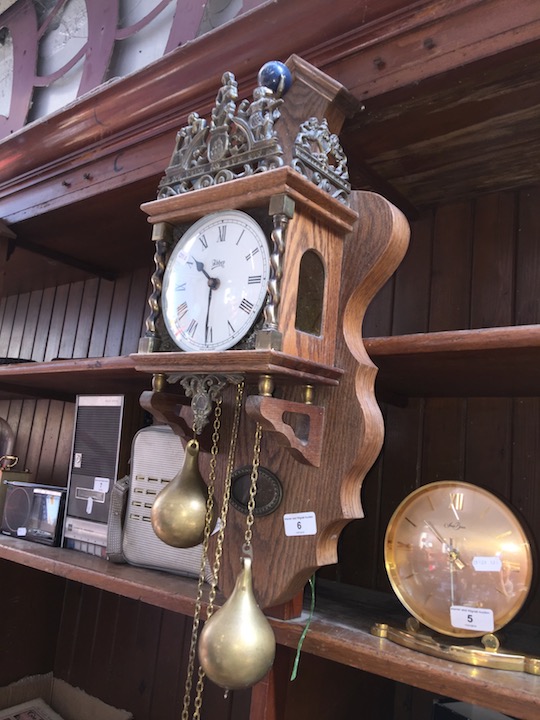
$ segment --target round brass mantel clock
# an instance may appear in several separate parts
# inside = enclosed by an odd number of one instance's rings
[[[416,619],[429,628],[445,635],[464,638],[481,636],[497,631],[514,618],[523,605],[531,586],[533,566],[530,545],[524,528],[508,505],[486,490],[471,484],[455,481],[440,481],[420,487],[403,500],[394,513],[389,523],[384,542],[385,564],[392,587],[402,603]]]

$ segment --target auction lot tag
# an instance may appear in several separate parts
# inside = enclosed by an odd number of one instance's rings
[[[313,535],[317,534],[316,516],[314,512],[304,512],[300,513],[293,513],[285,514],[283,518],[284,522],[284,527],[286,536],[294,536]]]
[[[493,632],[494,628],[493,610],[485,608],[473,608],[465,606],[451,606],[450,611],[450,616],[451,624],[454,628],[485,632]]]

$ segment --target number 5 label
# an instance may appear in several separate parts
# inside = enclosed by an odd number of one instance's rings
[[[493,632],[494,628],[494,623],[493,612],[491,609],[479,608],[473,608],[465,606],[451,606],[450,611],[450,618],[452,626],[459,629],[465,629],[484,632]]]
[[[293,513],[285,514],[283,518],[284,522],[284,527],[286,536],[292,536],[315,535],[317,532],[316,517],[314,512],[305,512],[301,513]]]

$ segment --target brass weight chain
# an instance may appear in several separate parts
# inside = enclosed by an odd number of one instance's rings
[[[214,416],[211,453],[205,523],[200,566],[189,651],[181,720],[189,720],[189,710],[193,680],[198,632],[200,624],[200,617],[205,576],[205,571],[208,553],[208,546],[211,533],[212,521],[214,506],[215,471],[216,467],[220,433],[222,406],[222,399],[220,395],[216,400]]]
[[[228,458],[225,476],[224,489],[220,518],[220,526],[217,536],[216,549],[212,571],[213,578],[210,587],[209,597],[207,611],[207,620],[213,614],[215,598],[216,597],[220,566],[223,549],[223,545],[227,520],[228,511],[230,504],[231,488],[238,433],[244,390],[244,381],[237,386],[235,407]]]
[[[260,423],[257,423],[255,435],[252,469],[250,480],[249,500],[247,505],[248,513],[246,523],[246,529],[244,538],[243,553],[252,557],[251,540],[252,542],[252,528],[254,521],[255,500],[256,496],[260,462],[260,458],[262,434],[262,427]]]
[[[188,664],[181,720],[189,720],[189,712],[201,611],[203,590],[205,582],[205,573],[214,507],[214,494],[217,460],[218,455],[222,408],[222,397],[216,399],[208,487],[208,498],[201,561],[188,660]],[[224,486],[224,493],[219,521],[220,525],[217,538],[207,610],[207,620],[212,613],[216,595],[228,509],[230,501],[231,483],[244,390],[244,381],[237,386],[234,413]],[[199,720],[203,697],[205,673],[199,666],[194,705],[193,720]]]

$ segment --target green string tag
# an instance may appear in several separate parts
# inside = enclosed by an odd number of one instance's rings
[[[296,654],[290,679],[290,681],[294,681],[297,676],[298,668],[302,646],[308,631],[313,617],[315,604],[315,573],[309,581],[311,592],[311,600],[308,620],[303,630],[298,642]]]

